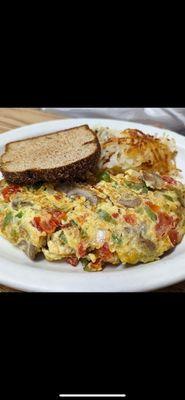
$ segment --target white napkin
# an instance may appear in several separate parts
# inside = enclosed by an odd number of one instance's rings
[[[134,121],[173,130],[181,133],[185,135],[185,108],[42,108],[43,111],[49,112],[53,111],[68,116],[72,118],[83,118],[87,117],[96,118],[106,118],[123,120]]]

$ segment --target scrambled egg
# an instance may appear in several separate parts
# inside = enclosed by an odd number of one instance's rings
[[[25,251],[30,258],[34,259],[38,253],[43,253],[46,259],[50,261],[59,260],[64,260],[74,266],[78,264],[80,259],[86,271],[100,271],[108,262],[115,265],[120,263],[129,264],[144,263],[156,260],[165,252],[181,241],[185,231],[185,186],[170,177],[144,171],[129,170],[125,173],[114,176],[105,171],[100,177],[99,182],[93,185],[78,185],[72,188],[65,186],[58,187],[51,184],[45,184],[26,187],[9,184],[3,179],[0,183],[0,232],[2,236]]]

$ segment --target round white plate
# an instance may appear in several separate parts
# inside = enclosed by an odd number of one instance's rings
[[[146,291],[167,286],[185,279],[185,239],[169,254],[163,257],[161,260],[143,265],[127,268],[121,265],[117,267],[106,267],[102,272],[92,273],[84,272],[81,266],[73,267],[64,262],[56,262],[50,263],[43,259],[34,262],[28,259],[26,255],[3,238],[0,238],[0,283],[11,287],[28,291],[73,292],[95,292]],[[0,153],[3,152],[5,143],[12,141],[44,134],[84,124],[88,124],[91,127],[99,125],[116,129],[137,128],[146,133],[157,134],[159,137],[163,135],[164,130],[146,125],[131,122],[102,119],[71,119],[67,120],[57,120],[31,125],[10,131],[0,135]],[[182,178],[185,178],[185,138],[173,132],[165,130],[169,137],[174,138],[176,142],[178,152],[177,159],[177,165],[183,171]]]

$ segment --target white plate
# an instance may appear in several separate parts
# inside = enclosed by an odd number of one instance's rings
[[[45,260],[31,261],[18,249],[2,238],[0,238],[0,283],[11,287],[28,291],[73,292],[107,292],[130,291],[146,291],[167,286],[185,279],[185,239],[169,254],[158,261],[125,269],[123,266],[113,267],[107,267],[104,271],[97,273],[92,273],[84,272],[81,266],[72,267],[64,262],[56,262],[50,263]],[[119,121],[102,119],[71,119],[67,120],[56,120],[27,126],[4,133],[0,135],[0,151],[2,154],[5,144],[11,141],[48,133],[84,124],[88,124],[91,127],[97,125],[107,126],[115,129],[138,128],[146,133],[157,134],[159,137],[163,135],[164,130],[146,125],[123,121]],[[173,132],[165,130],[166,133],[176,141],[178,151],[177,162],[178,167],[184,172],[183,178],[185,178],[185,138]]]

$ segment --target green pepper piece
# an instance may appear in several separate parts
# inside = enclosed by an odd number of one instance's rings
[[[98,210],[98,213],[99,217],[107,222],[114,223],[115,225],[115,220],[104,210]]]
[[[157,216],[156,215],[150,208],[151,207],[145,206],[145,210],[148,215],[152,221],[156,221],[157,220]]]
[[[67,239],[63,231],[62,231],[59,236],[60,240],[61,240],[61,244],[64,245],[67,243]]]
[[[114,233],[112,235],[112,239],[114,243],[120,245],[122,242],[122,238]]]
[[[129,188],[137,191],[142,190],[142,193],[148,193],[148,189],[145,184],[144,182],[140,183],[136,183],[129,181],[125,181],[126,186],[129,187]]]
[[[23,212],[21,210],[17,215],[16,213],[16,217],[21,218],[22,218],[23,214]]]
[[[82,228],[80,228],[80,234],[83,239],[87,238],[88,236],[86,230],[85,230]]]
[[[13,217],[13,215],[11,211],[9,211],[4,218],[3,223],[3,228],[5,228],[11,221]]]
[[[81,262],[84,267],[84,268],[88,265],[90,261],[85,258],[81,259]]]
[[[100,176],[100,180],[105,180],[103,181],[110,182],[111,181],[110,174],[106,171],[104,171]]]
[[[171,196],[164,194],[164,197],[168,200],[172,202],[174,202],[174,200]]]
[[[137,209],[136,207],[136,212],[140,214],[143,214],[144,209],[142,208],[144,207],[138,207]]]
[[[77,222],[73,220],[71,220],[71,222],[74,226],[78,226]]]

